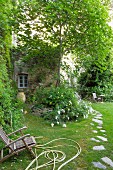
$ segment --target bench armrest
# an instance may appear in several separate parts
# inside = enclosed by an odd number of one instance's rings
[[[20,132],[25,129],[27,129],[27,127],[25,126],[21,128],[7,135],[8,136],[9,136],[16,133]]]
[[[4,147],[10,147],[10,145],[14,144],[16,142],[21,140],[25,142],[24,138],[25,140],[25,138],[30,136],[30,134],[27,134],[11,142],[7,145]]]

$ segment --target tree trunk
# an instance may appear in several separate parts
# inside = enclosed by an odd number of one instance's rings
[[[59,36],[60,34],[59,38],[60,36],[59,41],[59,46],[60,48],[59,49],[60,53],[59,54],[58,67],[57,79],[56,83],[56,87],[58,87],[60,84],[60,72],[61,62],[63,55],[62,42],[62,24],[60,24],[60,32]]]

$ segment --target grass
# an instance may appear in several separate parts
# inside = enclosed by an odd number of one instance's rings
[[[93,108],[99,111],[103,114],[103,127],[106,131],[108,142],[101,142],[101,144],[107,149],[104,151],[93,151],[93,146],[97,145],[97,143],[89,139],[97,135],[92,132],[92,130],[97,130],[96,126],[98,125],[95,122],[94,126],[91,126],[93,115],[89,115],[88,119],[85,119],[79,122],[72,122],[68,123],[66,128],[62,128],[61,126],[54,126],[53,128],[46,122],[42,119],[37,116],[29,114],[25,114],[25,124],[28,128],[25,132],[37,137],[42,136],[43,136],[43,138],[35,139],[37,140],[37,144],[42,144],[57,138],[65,138],[72,139],[79,143],[81,147],[82,151],[80,155],[74,160],[68,164],[63,168],[61,169],[68,170],[95,170],[98,168],[94,168],[92,164],[92,161],[100,161],[100,158],[107,156],[113,160],[113,152],[112,148],[113,144],[113,113],[113,103],[96,103],[92,104]],[[0,170],[24,170],[32,160],[31,156],[27,151],[23,151],[25,152],[21,152],[17,157],[12,157],[8,159],[0,165]],[[69,145],[70,143],[69,141],[63,140],[59,142],[55,142],[53,145],[63,144],[64,147],[58,147],[57,149],[65,151],[65,152],[67,156],[66,160],[69,159],[77,153],[76,149],[72,147],[68,147],[67,144]],[[45,167],[44,170],[50,170],[53,168],[49,167]],[[112,168],[108,166],[107,165],[107,170],[112,170]],[[38,149],[37,154],[41,153],[42,150]],[[98,135],[102,135],[102,132],[98,132]],[[42,164],[44,159],[41,159],[40,162]],[[58,168],[58,164],[57,166],[56,170]]]

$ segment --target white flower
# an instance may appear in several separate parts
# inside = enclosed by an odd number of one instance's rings
[[[89,110],[90,113],[93,113],[94,109],[93,111],[92,107],[90,107]]]
[[[88,118],[88,114],[86,114],[86,118]]]
[[[83,116],[85,120],[86,116],[86,115],[84,114]]]
[[[64,109],[60,110],[63,112],[61,113],[65,113],[65,110]]]
[[[25,110],[24,113],[25,114],[29,113]]]
[[[56,121],[58,118],[58,116],[55,116]]]
[[[63,124],[62,127],[67,127],[66,124]]]
[[[55,126],[54,125],[54,123],[51,123],[51,127]]]
[[[72,102],[70,100],[69,103],[70,104],[72,105]]]
[[[25,110],[21,109],[21,113],[22,112]]]
[[[58,126],[59,124],[59,122],[57,121]]]
[[[58,114],[60,114],[60,110],[58,110]]]

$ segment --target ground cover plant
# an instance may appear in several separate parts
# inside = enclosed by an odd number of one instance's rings
[[[113,111],[112,113],[113,108],[113,104],[111,103],[95,103],[91,106],[93,106],[93,108],[101,112],[103,116],[103,127],[106,131],[108,142],[104,142],[104,145],[106,149],[105,151],[97,152],[92,150],[92,149],[94,145],[94,141],[91,141],[90,138],[92,138],[94,134],[92,132],[93,129],[96,128],[96,124],[92,127],[90,123],[92,122],[93,115],[89,115],[88,119],[83,119],[83,121],[73,122],[68,122],[68,124],[66,128],[62,128],[61,126],[55,126],[52,128],[49,123],[45,122],[41,117],[35,116],[31,114],[26,114],[25,117],[25,124],[28,128],[25,133],[29,133],[32,135],[37,136],[35,137],[43,136],[43,138],[37,138],[37,143],[38,145],[49,141],[54,139],[63,137],[66,138],[70,138],[76,141],[81,145],[82,151],[78,158],[74,160],[65,166],[63,169],[68,170],[80,169],[83,170],[97,170],[97,168],[94,168],[91,162],[93,161],[97,161],[102,157],[107,156],[111,159],[113,160],[112,149],[113,138],[112,136],[113,122],[112,124],[113,116]],[[23,152],[17,156],[9,159],[0,165],[1,170],[5,169],[12,170],[24,170],[32,160],[30,154],[26,151],[24,152]],[[75,148],[70,148],[67,147],[63,148],[59,148],[64,150],[67,155],[67,159],[75,154]],[[38,149],[36,154],[39,154],[42,150]],[[112,168],[108,166],[106,170],[112,170]],[[49,170],[52,168],[50,167],[46,167],[48,168],[43,168]],[[40,164],[43,163],[43,158],[41,161],[40,159]],[[67,142],[62,142],[60,143],[64,144]],[[56,141],[55,145],[59,144]],[[98,135],[101,135],[101,131],[100,134]]]

